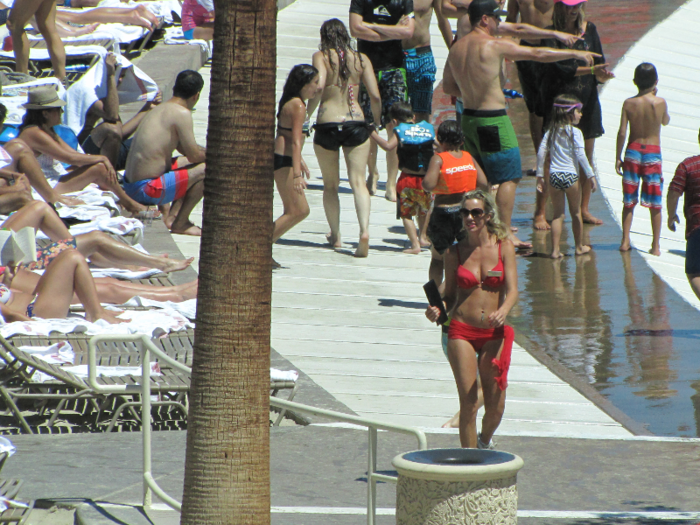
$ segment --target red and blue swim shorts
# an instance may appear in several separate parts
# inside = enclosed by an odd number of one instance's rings
[[[151,205],[158,205],[170,203],[182,198],[187,193],[189,178],[187,169],[177,169],[177,159],[173,159],[172,170],[155,179],[146,179],[130,183],[124,182],[123,188],[129,197],[142,204]]]

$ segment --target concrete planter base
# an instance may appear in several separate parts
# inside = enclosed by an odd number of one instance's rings
[[[482,525],[491,524],[508,525],[517,523],[517,473],[523,465],[523,460],[517,456],[503,452],[471,449],[436,449],[408,453],[395,457],[392,463],[399,473],[397,492],[397,525]]]

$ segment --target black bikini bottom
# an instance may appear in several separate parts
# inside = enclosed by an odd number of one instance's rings
[[[369,139],[370,134],[365,121],[349,121],[342,123],[331,123],[315,124],[314,143],[329,151],[338,151],[341,147],[355,147],[361,145]]]
[[[279,169],[292,167],[292,157],[290,156],[281,155],[274,153],[274,171],[277,171]]]

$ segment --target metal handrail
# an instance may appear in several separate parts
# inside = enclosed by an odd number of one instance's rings
[[[418,449],[423,450],[427,449],[427,438],[424,432],[416,428],[382,422],[361,417],[323,409],[271,397],[270,404],[277,407],[315,415],[339,421],[367,427],[368,431],[368,470],[367,477],[368,483],[367,506],[367,525],[374,525],[376,520],[376,482],[380,481],[396,483],[397,477],[377,473],[377,431],[382,430],[396,432],[415,436],[418,442]]]
[[[140,393],[142,406],[143,468],[144,495],[143,507],[147,509],[152,505],[152,492],[173,509],[181,512],[181,503],[171,497],[157,484],[152,475],[151,446],[151,403],[150,354],[154,353],[158,358],[191,376],[191,368],[173,359],[152,343],[149,336],[141,333],[131,335],[96,335],[90,339],[88,347],[88,384],[96,391],[106,393]],[[367,521],[368,525],[374,525],[376,518],[376,481],[397,482],[397,477],[377,473],[377,430],[389,431],[412,435],[417,438],[419,450],[427,450],[427,439],[425,433],[418,429],[369,419],[292,402],[270,396],[270,404],[279,408],[310,414],[338,421],[368,427],[368,484]],[[97,382],[97,370],[96,357],[97,345],[101,342],[133,342],[142,354],[142,376],[140,385],[102,385]]]

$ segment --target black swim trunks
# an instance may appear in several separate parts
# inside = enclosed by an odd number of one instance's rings
[[[334,151],[339,151],[340,147],[356,147],[366,142],[369,138],[370,134],[365,121],[348,121],[343,123],[318,123],[313,126],[315,130],[313,142],[318,145],[327,150]]]
[[[387,69],[375,71],[382,104],[381,124],[384,125],[390,120],[388,115],[389,109],[396,101],[408,101],[406,74],[405,69],[401,68],[395,69]],[[366,122],[371,123],[375,122],[372,112],[369,95],[363,85],[360,91],[359,101],[365,117]]]
[[[433,248],[440,254],[444,253],[455,241],[460,242],[466,235],[460,213],[461,204],[456,206],[444,207],[435,206],[431,215],[427,230],[427,235],[433,245]]]
[[[274,171],[284,168],[292,168],[292,156],[287,156],[281,155],[274,153]]]
[[[125,169],[127,159],[131,146],[133,138],[131,137],[121,143],[117,159],[117,162],[114,168],[117,172]],[[94,142],[90,134],[81,145],[85,153],[91,155],[100,155],[101,149]]]

